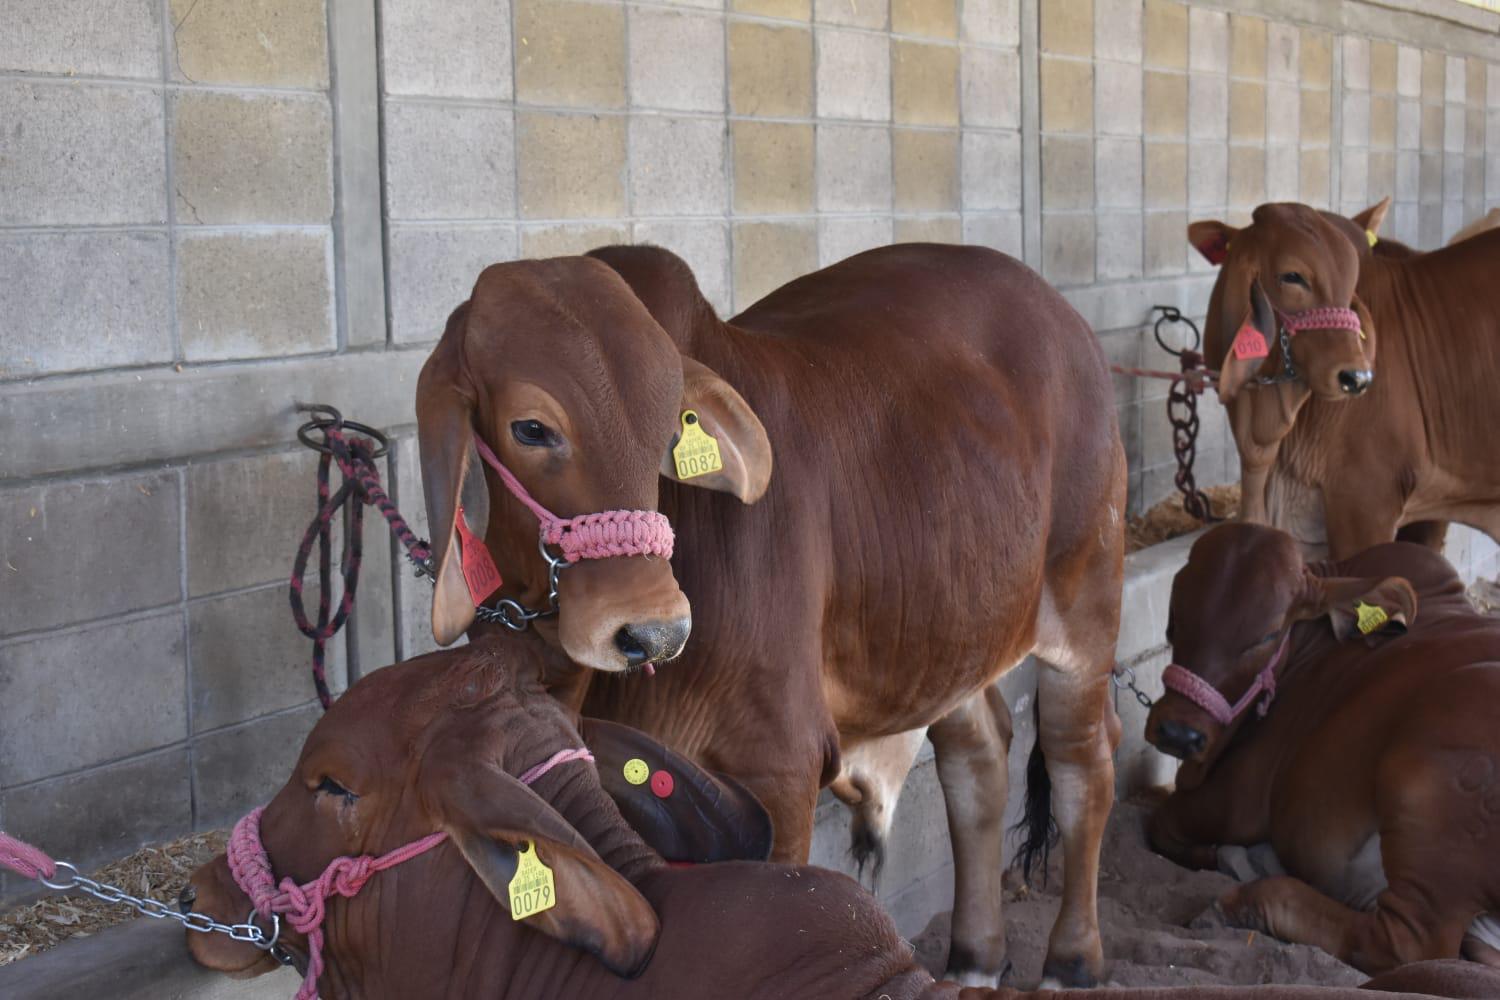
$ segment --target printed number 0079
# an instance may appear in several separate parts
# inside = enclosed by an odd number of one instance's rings
[[[530,889],[513,895],[512,902],[513,910],[523,913],[528,913],[545,908],[549,905],[552,893],[551,887],[542,886],[536,889]]]

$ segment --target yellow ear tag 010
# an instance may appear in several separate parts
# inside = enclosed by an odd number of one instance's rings
[[[678,480],[686,480],[718,471],[723,468],[718,442],[704,430],[696,412],[692,410],[684,410],[681,415],[681,430],[678,442],[672,452]]]
[[[519,853],[516,872],[509,884],[512,918],[517,921],[552,908],[557,901],[553,871],[536,856],[534,842],[528,842],[526,848]]]
[[[1360,601],[1356,603],[1355,610],[1357,617],[1357,626],[1361,634],[1368,635],[1388,622],[1389,616],[1382,608]]]

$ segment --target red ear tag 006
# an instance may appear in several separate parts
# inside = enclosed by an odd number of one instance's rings
[[[472,599],[476,606],[488,598],[501,586],[502,578],[483,542],[470,531],[464,518],[463,509],[460,505],[456,519],[456,527],[460,537],[462,571]]]
[[[1232,345],[1232,350],[1235,357],[1240,360],[1263,358],[1269,356],[1269,350],[1265,339],[1259,330],[1247,322],[1238,330]]]

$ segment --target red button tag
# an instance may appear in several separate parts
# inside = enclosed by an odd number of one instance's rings
[[[1269,355],[1269,350],[1265,339],[1259,330],[1247,323],[1240,328],[1235,337],[1232,348],[1235,358],[1242,360],[1264,358]]]
[[[673,793],[675,786],[674,780],[670,773],[663,770],[658,770],[651,775],[650,786],[653,793],[659,798],[665,799]]]
[[[477,607],[501,586],[502,578],[483,542],[470,531],[464,519],[463,509],[459,506],[456,523],[461,543],[461,567],[472,599]]]

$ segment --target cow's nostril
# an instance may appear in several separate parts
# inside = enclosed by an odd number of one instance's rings
[[[1185,758],[1201,752],[1205,747],[1207,740],[1205,734],[1189,726],[1174,720],[1164,720],[1158,725],[1159,747],[1165,752]]]
[[[617,631],[614,638],[615,643],[620,652],[624,655],[628,665],[633,666],[639,665],[649,659],[648,652],[635,636],[630,626],[624,626]]]
[[[1368,389],[1373,380],[1373,373],[1368,370],[1341,370],[1338,375],[1338,380],[1341,390],[1346,394],[1353,396],[1361,395]]]
[[[685,618],[675,621],[635,623],[620,627],[615,636],[615,644],[626,659],[628,665],[635,666],[650,662],[654,663],[673,658],[681,652],[690,631],[690,619]]]
[[[184,914],[189,913],[196,900],[196,889],[192,884],[188,884],[180,892],[177,900],[179,911]]]

